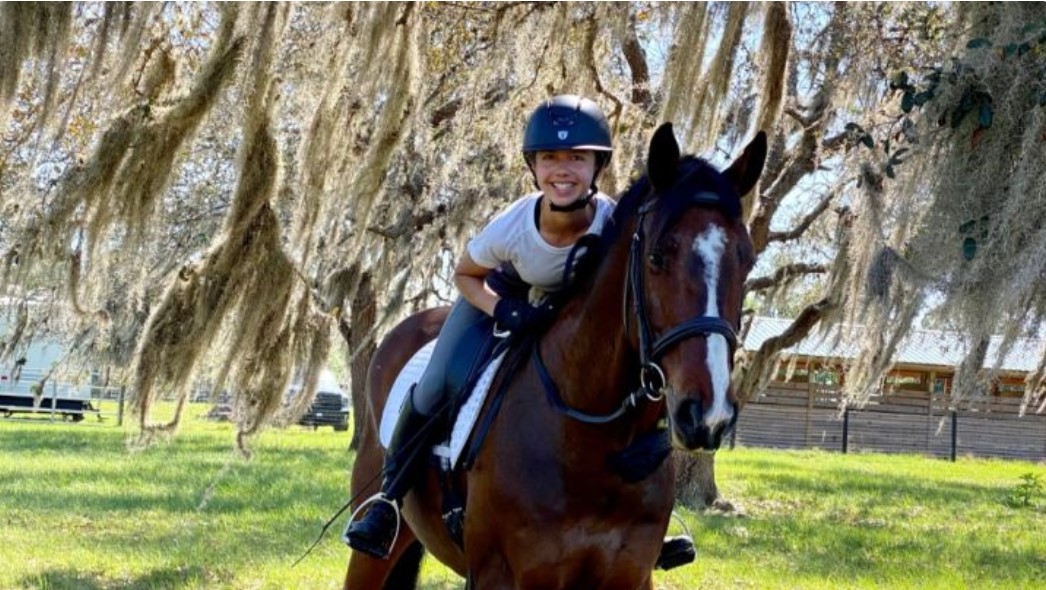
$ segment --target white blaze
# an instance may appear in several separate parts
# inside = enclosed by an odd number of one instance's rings
[[[704,421],[707,426],[711,427],[719,423],[729,421],[732,417],[733,411],[727,402],[727,393],[730,379],[729,364],[729,348],[725,337],[719,334],[709,334],[707,338],[707,350],[706,363],[710,374],[713,391],[713,405],[705,414]],[[703,261],[707,300],[704,315],[710,317],[720,317],[718,305],[718,283],[720,276],[721,262],[726,244],[726,233],[721,227],[713,225],[697,237],[693,243],[693,250]]]

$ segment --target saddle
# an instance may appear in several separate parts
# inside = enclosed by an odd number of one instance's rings
[[[463,446],[471,431],[490,385],[509,345],[509,340],[494,336],[492,321],[479,324],[465,338],[461,346],[468,354],[453,354],[451,365],[446,368],[447,394],[451,404],[439,417],[443,432],[434,438],[444,441],[434,447],[434,454],[450,461],[452,465],[457,464]],[[383,447],[388,448],[397,419],[404,400],[426,369],[436,343],[434,339],[414,354],[395,379],[380,422],[379,437]]]

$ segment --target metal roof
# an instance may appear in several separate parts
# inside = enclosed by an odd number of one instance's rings
[[[915,329],[901,342],[894,360],[896,364],[910,364],[949,367],[955,367],[961,362],[968,348],[968,344],[961,333],[944,331]],[[847,360],[855,358],[858,350],[856,338],[843,339],[835,346],[833,335],[825,338],[817,328],[797,345],[784,349],[788,353],[806,356]],[[1021,339],[1016,341],[1000,365],[1002,371],[1033,372],[1045,353],[1046,340],[1036,339]],[[794,320],[785,318],[755,317],[744,341],[744,349],[755,351],[768,339],[784,332]],[[985,369],[993,367],[998,357],[1002,336],[994,336],[991,340],[984,364]],[[859,332],[864,328],[857,328],[855,332]]]

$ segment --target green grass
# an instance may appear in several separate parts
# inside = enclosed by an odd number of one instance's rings
[[[196,405],[174,442],[136,451],[127,450],[133,428],[89,419],[80,424],[54,423],[39,419],[0,419],[0,588],[97,589],[196,588],[339,588],[348,554],[338,539],[344,516],[303,563],[291,567],[346,498],[352,454],[347,451],[348,434],[297,427],[267,431],[254,442],[255,457],[248,462],[234,456],[232,427],[195,418],[205,408]],[[716,467],[722,492],[746,510],[742,518],[680,511],[699,548],[698,564],[656,576],[659,589],[700,588],[1046,588],[1046,497],[1025,508],[1008,501],[1024,473],[1044,474],[1044,467],[1028,463],[966,459],[953,463],[913,456],[843,455],[814,452],[780,452],[749,449],[719,453]],[[462,589],[460,581],[439,564],[426,559],[422,589]]]

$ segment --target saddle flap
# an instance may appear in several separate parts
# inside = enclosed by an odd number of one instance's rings
[[[382,416],[379,429],[379,439],[383,448],[388,449],[391,442],[393,432],[407,393],[413,384],[419,381],[428,364],[436,343],[436,339],[425,345],[414,354],[397,376],[390,391]]]
[[[451,467],[456,466],[475,425],[491,385],[505,356],[504,351],[486,365],[475,384],[458,411],[449,439],[434,448],[436,454],[449,460]],[[411,386],[420,379],[428,364],[435,346],[435,340],[424,346],[415,353],[396,377],[382,415],[379,431],[379,439],[384,449],[388,449],[398,417]]]

